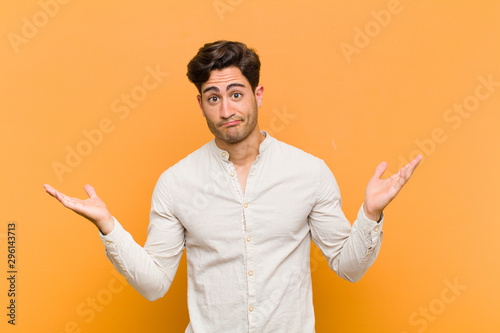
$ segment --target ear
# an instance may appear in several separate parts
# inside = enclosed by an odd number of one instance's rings
[[[264,89],[262,85],[258,85],[260,86],[256,87],[255,92],[254,94],[257,102],[258,107],[261,107],[262,105],[263,95]]]
[[[202,112],[203,117],[205,117],[205,113],[203,109],[203,107],[201,95],[197,95],[197,100],[200,108]]]

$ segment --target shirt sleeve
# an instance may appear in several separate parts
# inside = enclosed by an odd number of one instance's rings
[[[357,218],[351,227],[341,208],[342,203],[339,189],[333,174],[325,163],[321,161],[319,172],[315,204],[309,216],[309,222],[313,241],[319,248],[327,260],[330,268],[340,277],[351,282],[358,282],[375,260],[380,250],[382,238],[383,214],[379,223],[366,217],[362,205],[357,215]]]
[[[174,215],[170,207],[171,198],[169,197],[167,172],[165,172],[157,183],[153,193],[147,239],[146,244],[142,247],[136,243],[132,237],[115,218],[115,228],[106,235],[100,234],[104,245],[106,255],[116,268],[136,290],[148,300],[153,301],[165,295],[174,279],[184,248],[184,228],[180,222]]]

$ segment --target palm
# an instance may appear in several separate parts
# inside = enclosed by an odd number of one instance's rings
[[[387,167],[387,163],[383,162],[379,164],[373,176],[370,180],[366,188],[365,195],[365,209],[369,212],[375,212],[375,214],[381,213],[383,210],[396,196],[409,179],[413,172],[420,162],[423,156],[418,155],[415,159],[404,167],[398,172],[386,179],[381,179],[381,178]]]
[[[44,185],[47,193],[48,193],[59,201],[66,207],[72,210],[78,214],[93,222],[101,231],[105,224],[110,222],[113,219],[105,204],[97,195],[94,188],[90,185],[85,185],[85,190],[89,197],[88,199],[84,200],[76,198],[70,197],[56,190],[48,184]]]

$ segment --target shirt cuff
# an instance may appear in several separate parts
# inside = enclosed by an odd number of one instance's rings
[[[106,235],[103,235],[99,230],[100,237],[107,251],[108,250],[115,250],[118,245],[123,242],[126,237],[127,232],[125,230],[115,217],[113,217],[114,221],[114,226],[113,230]]]
[[[358,212],[357,219],[359,223],[358,227],[363,230],[366,234],[370,234],[374,237],[378,236],[382,231],[384,217],[384,213],[381,214],[381,217],[379,222],[370,219],[365,215],[363,207],[364,207],[364,202]]]

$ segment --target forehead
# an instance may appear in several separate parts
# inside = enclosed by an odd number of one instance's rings
[[[224,91],[229,84],[234,83],[239,83],[244,85],[247,87],[251,87],[249,82],[238,67],[232,67],[228,67],[221,70],[215,70],[211,71],[209,79],[204,83],[202,84],[201,89],[202,91],[209,87],[217,87],[220,91]]]

